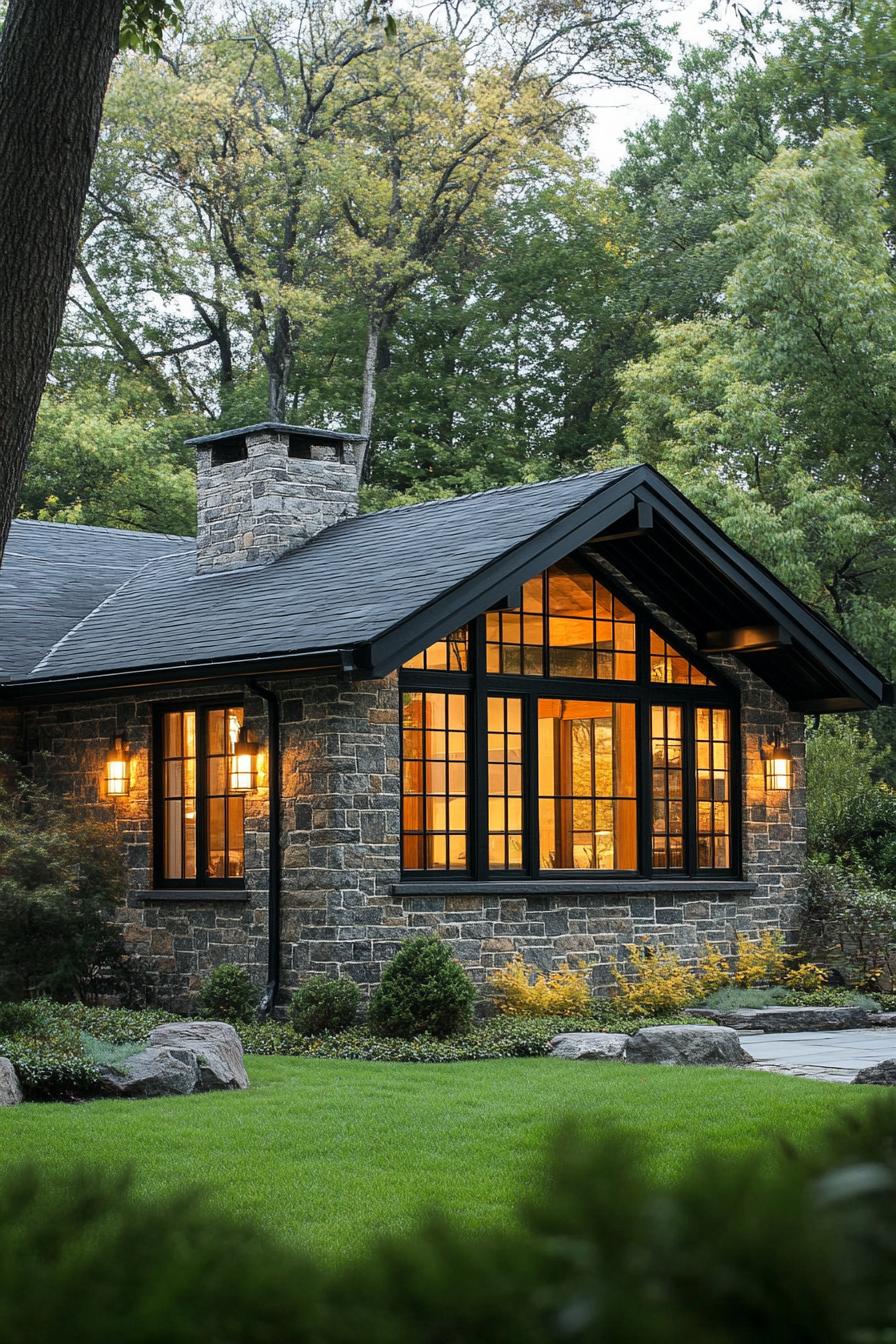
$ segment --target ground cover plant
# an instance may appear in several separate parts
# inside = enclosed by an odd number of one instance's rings
[[[212,1206],[229,1214],[254,1217],[271,1235],[333,1258],[351,1257],[377,1235],[410,1231],[422,1210],[438,1209],[468,1230],[511,1226],[514,1200],[534,1180],[552,1133],[569,1119],[596,1136],[620,1126],[642,1137],[649,1176],[668,1185],[696,1151],[704,1165],[715,1154],[768,1154],[772,1135],[785,1134],[795,1151],[811,1149],[823,1127],[844,1111],[860,1112],[875,1089],[850,1088],[742,1070],[667,1069],[627,1064],[580,1065],[548,1058],[472,1062],[451,1067],[301,1058],[248,1057],[250,1089],[131,1103],[105,1099],[85,1105],[26,1105],[0,1111],[0,1147],[5,1171],[21,1162],[34,1164],[57,1186],[87,1160],[111,1172],[130,1165],[140,1196],[178,1195],[197,1186],[207,1188]]]

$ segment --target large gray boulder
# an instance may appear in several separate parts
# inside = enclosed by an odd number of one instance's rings
[[[552,1057],[577,1060],[617,1060],[622,1058],[629,1037],[622,1033],[607,1032],[601,1033],[585,1032],[559,1034],[550,1042],[549,1053]]]
[[[875,1024],[878,1014],[869,1014],[866,1009],[859,1007],[783,1007],[774,1006],[758,1009],[739,1009],[723,1015],[721,1019],[724,1025],[740,1030],[771,1032],[810,1031],[825,1031],[863,1028]]]
[[[625,1051],[625,1061],[631,1063],[653,1063],[667,1065],[688,1065],[740,1067],[752,1063],[752,1058],[741,1046],[737,1032],[730,1028],[712,1025],[703,1026],[695,1024],[645,1027],[640,1029],[629,1039]]]
[[[196,1090],[199,1080],[199,1066],[194,1051],[157,1045],[153,1045],[116,1064],[100,1066],[100,1087],[108,1095],[126,1098],[145,1098],[189,1094]]]
[[[224,1022],[182,1022],[162,1025],[151,1032],[149,1038],[151,1046],[165,1046],[192,1051],[197,1058],[199,1074],[198,1091],[225,1089],[244,1089],[250,1085],[245,1068],[242,1044],[235,1028]]]
[[[861,1070],[853,1080],[854,1083],[896,1087],[896,1059],[890,1059]]]
[[[868,1026],[876,1028],[896,1028],[896,1012],[880,1012],[869,1016]]]
[[[0,1106],[9,1106],[18,1104],[23,1101],[23,1095],[15,1068],[8,1058],[0,1057]]]

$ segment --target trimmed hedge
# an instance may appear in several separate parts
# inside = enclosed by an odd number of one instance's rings
[[[293,995],[288,1008],[288,1016],[290,1023],[296,1032],[306,1036],[317,1035],[323,1032],[341,1031],[350,1028],[356,1020],[360,1003],[360,989],[354,980],[343,977],[333,979],[317,976],[302,983]]]

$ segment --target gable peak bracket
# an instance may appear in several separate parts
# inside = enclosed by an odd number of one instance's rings
[[[640,537],[654,528],[654,510],[651,503],[641,500],[635,500],[635,516],[634,525],[626,529],[621,529],[597,535],[591,540],[594,545]]]

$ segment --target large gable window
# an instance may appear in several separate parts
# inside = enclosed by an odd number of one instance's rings
[[[692,655],[685,653],[637,604],[611,590],[584,560],[568,559],[523,584],[518,608],[492,611],[414,656],[402,669],[402,865],[406,875],[486,877],[685,876],[736,875],[738,862],[734,810],[737,763],[732,748],[737,706],[735,693]]]
[[[156,720],[154,771],[155,886],[239,887],[244,880],[244,796],[232,790],[234,755],[243,721],[242,706],[216,704],[212,705],[185,705],[161,709]]]

